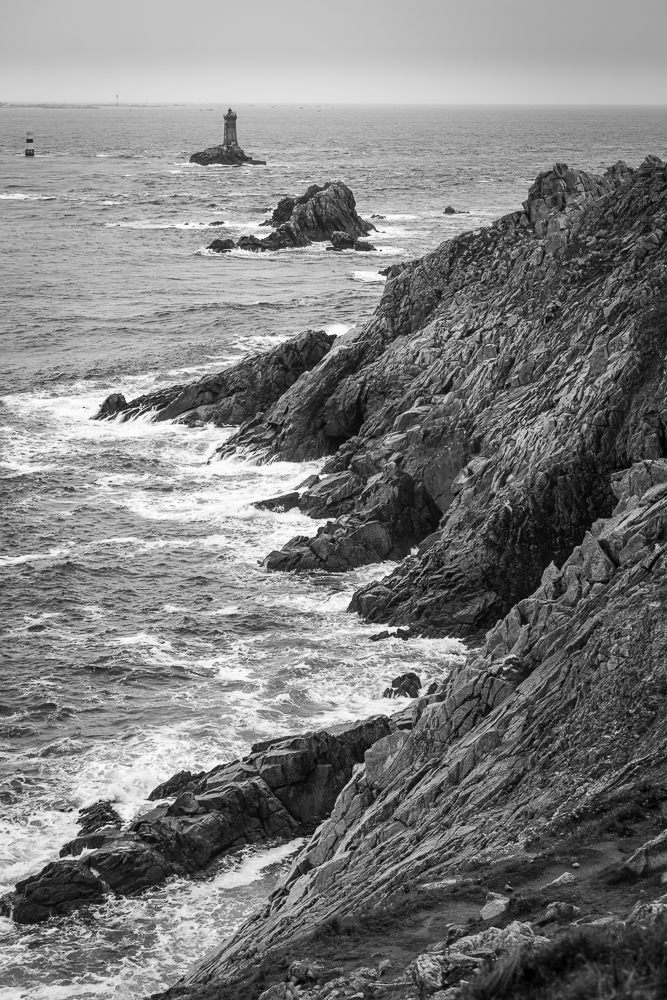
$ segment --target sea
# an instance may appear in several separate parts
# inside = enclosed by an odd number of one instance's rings
[[[270,575],[261,564],[266,553],[319,525],[299,514],[259,511],[252,503],[292,489],[323,463],[208,461],[233,428],[190,428],[172,423],[92,421],[96,408],[111,391],[133,397],[157,387],[196,379],[310,328],[341,335],[364,326],[384,292],[383,267],[421,255],[462,231],[481,228],[520,205],[536,175],[557,161],[598,172],[621,158],[636,167],[648,153],[666,153],[667,108],[499,107],[272,105],[237,106],[239,143],[266,166],[202,167],[188,163],[190,153],[222,141],[224,106],[0,106],[0,657],[0,895],[59,855],[59,847],[76,833],[78,808],[109,798],[126,821],[145,810],[150,789],[179,769],[203,769],[245,755],[254,741],[402,708],[406,703],[383,699],[382,692],[396,674],[415,669],[424,684],[443,678],[464,653],[455,639],[370,642],[377,629],[345,611],[354,589],[391,571],[389,562],[342,574]],[[171,984],[266,898],[302,841],[239,849],[191,880],[176,878],[135,898],[113,898],[89,911],[30,927],[0,919],[0,996],[2,1000],[141,997]],[[350,185],[362,217],[374,218],[373,252],[328,253],[323,245],[259,255],[240,251],[221,256],[205,249],[214,237],[267,233],[260,226],[280,197],[335,178]],[[23,156],[26,130],[34,132],[35,158]]]

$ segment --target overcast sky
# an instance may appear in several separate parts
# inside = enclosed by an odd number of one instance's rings
[[[250,102],[563,103],[667,103],[667,0],[0,0],[0,102],[113,102],[118,92],[121,102]]]

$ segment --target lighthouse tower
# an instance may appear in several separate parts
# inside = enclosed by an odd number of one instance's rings
[[[224,147],[238,147],[237,133],[236,128],[237,115],[229,107],[227,114],[224,115]]]
[[[35,154],[33,140],[33,133],[29,131],[26,134],[26,138],[25,157],[34,157]]]

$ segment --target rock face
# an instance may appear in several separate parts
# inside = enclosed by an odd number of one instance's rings
[[[534,590],[550,562],[561,565],[598,517],[609,515],[614,502],[609,477],[633,463],[666,455],[665,300],[667,284],[667,183],[664,163],[650,156],[636,172],[619,163],[600,178],[558,164],[538,177],[522,209],[483,230],[458,236],[390,278],[375,315],[354,339],[338,345],[259,419],[245,426],[220,449],[221,456],[238,451],[260,461],[330,456],[324,473],[348,473],[365,483],[391,463],[424,487],[444,516],[437,530],[388,577],[359,591],[350,607],[369,621],[406,624],[461,637],[479,635]],[[343,523],[326,528],[327,538],[347,529]]]
[[[254,251],[272,251],[307,246],[314,242],[322,242],[328,240],[349,240],[352,248],[363,250],[376,249],[369,244],[359,243],[359,238],[368,234],[375,227],[358,216],[354,195],[342,181],[332,181],[322,186],[312,185],[301,198],[283,198],[265,225],[276,226],[275,231],[263,239],[253,236],[241,237],[237,243],[238,249]],[[208,249],[218,249],[215,240]],[[230,249],[225,246],[221,250]]]
[[[267,968],[276,968],[281,955],[305,955],[334,913],[338,922],[381,913],[388,929],[393,907],[399,922],[404,893],[430,893],[468,884],[463,873],[500,870],[490,893],[481,895],[480,919],[513,920],[514,903],[502,869],[532,886],[523,911],[556,903],[540,923],[576,913],[577,883],[587,876],[578,861],[568,873],[557,849],[538,856],[530,845],[555,843],[566,834],[566,845],[576,843],[578,830],[598,842],[622,815],[659,833],[664,829],[663,810],[667,804],[665,699],[667,695],[667,622],[663,611],[667,582],[667,460],[642,460],[611,479],[617,503],[611,518],[597,520],[560,569],[549,565],[539,586],[488,633],[484,646],[442,684],[436,698],[416,703],[413,732],[390,734],[366,752],[366,769],[356,772],[337,800],[330,818],[318,829],[264,909],[245,921],[233,937],[199,963],[175,995],[204,997],[246,981],[260,956]],[[621,886],[666,867],[665,836],[654,836],[623,865],[624,854],[592,884]],[[435,944],[428,952],[437,960],[416,963],[415,977],[435,976],[426,993],[438,988],[439,950]],[[654,894],[662,892],[658,875],[651,884]],[[630,844],[638,838],[627,830],[623,835]],[[631,887],[624,906],[639,893]],[[576,847],[564,847],[569,862]],[[456,913],[457,897],[447,903]]]
[[[286,543],[282,550],[271,552],[264,562],[269,570],[306,570],[321,569],[338,572],[387,559],[400,559],[436,528],[440,517],[440,512],[425,489],[415,483],[411,476],[397,468],[387,465],[383,471],[368,480],[355,503],[354,513],[345,515],[321,528],[313,540],[299,536]],[[303,506],[308,510],[308,497],[303,499]]]
[[[66,859],[47,865],[41,872],[16,884],[16,891],[0,900],[0,915],[11,916],[17,923],[33,923],[69,913],[83,906],[101,902],[107,893],[130,894],[161,882],[170,875],[192,873],[204,867],[221,852],[269,839],[291,837],[309,832],[330,813],[338,795],[367,749],[392,731],[392,724],[384,715],[359,722],[331,727],[324,731],[256,744],[247,759],[217,766],[205,773],[180,772],[152,792],[150,799],[177,796],[136,819],[126,831],[118,830],[120,818],[108,803],[99,803],[85,814],[80,835],[61,850]]]
[[[105,400],[94,419],[102,419],[122,411],[124,420],[150,412],[156,421],[173,419],[188,413],[194,413],[218,426],[240,423],[268,408],[305,372],[316,365],[330,349],[336,337],[320,331],[308,331],[261,354],[249,357],[214,375],[208,375],[193,383],[170,386],[141,396],[127,402],[120,394],[113,394]]]

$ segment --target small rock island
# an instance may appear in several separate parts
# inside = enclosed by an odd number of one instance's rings
[[[237,116],[230,107],[224,117],[224,137],[223,144],[210,147],[202,151],[193,153],[189,161],[205,166],[215,164],[238,166],[245,164],[258,165],[265,165],[266,161],[253,158],[245,153],[238,143],[236,126]]]

